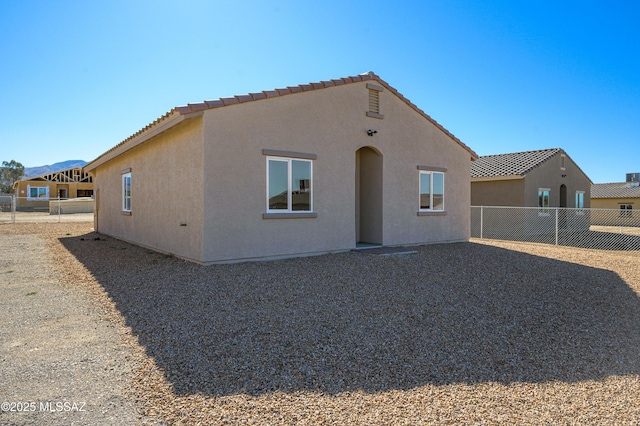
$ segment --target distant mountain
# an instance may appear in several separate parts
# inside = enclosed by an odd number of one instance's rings
[[[25,176],[28,177],[38,176],[75,167],[82,167],[88,163],[82,160],[67,160],[69,161],[60,162],[49,165],[42,166],[36,167],[25,167]]]

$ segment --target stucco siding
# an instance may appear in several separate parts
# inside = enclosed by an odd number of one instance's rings
[[[575,199],[576,191],[584,191],[584,208],[590,208],[590,193],[591,183],[585,175],[569,157],[565,157],[565,168],[562,170],[562,156],[559,154],[550,158],[545,162],[540,165],[526,175],[526,192],[525,207],[538,207],[538,188],[549,188],[550,207],[560,207],[560,188],[562,184],[566,185],[567,202],[565,207],[572,208],[576,208]]]
[[[380,92],[380,106],[384,119],[367,118],[368,91],[364,82],[204,111],[204,185],[207,194],[204,200],[204,246],[203,259],[205,263],[238,259],[248,259],[352,249],[356,243],[356,153],[360,148],[369,146],[381,153],[383,166],[382,191],[382,243],[386,245],[465,240],[469,238],[469,171],[470,157],[467,151],[389,91]],[[264,149],[300,152],[314,154],[312,183],[315,218],[293,219],[265,219],[267,157],[262,153]],[[430,165],[447,169],[445,176],[445,216],[418,216],[418,165]],[[367,129],[378,131],[374,136],[367,136]]]
[[[509,180],[476,181],[471,183],[471,206],[500,206],[523,207],[525,198],[525,179],[511,179]]]
[[[202,259],[203,198],[206,190],[203,185],[202,118],[198,117],[183,122],[136,147],[101,165],[93,171],[97,201],[96,228],[101,233],[136,243],[140,245],[193,260]],[[131,169],[131,215],[122,213],[122,173]]]
[[[620,204],[632,205],[632,209],[636,209],[640,210],[640,198],[603,198],[597,199],[593,198],[595,199],[591,199],[591,208],[614,209],[620,209]]]

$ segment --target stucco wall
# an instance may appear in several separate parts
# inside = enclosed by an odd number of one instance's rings
[[[471,206],[509,206],[524,207],[525,188],[524,179],[512,179],[510,180],[476,181],[471,183]]]
[[[584,208],[590,208],[590,193],[591,183],[588,179],[568,156],[565,159],[565,166],[564,171],[561,167],[562,161],[561,155],[557,154],[527,174],[525,179],[526,183],[526,192],[525,207],[538,207],[538,188],[549,188],[550,207],[560,207],[560,187],[563,183],[567,188],[567,208],[575,208],[575,197],[576,191],[584,191]]]
[[[640,198],[603,198],[599,199],[591,199],[591,208],[616,209],[616,210],[620,209],[620,204],[632,205],[633,210],[637,209],[640,210]]]
[[[204,114],[204,163],[205,171],[204,262],[259,258],[350,249],[356,245],[356,150],[369,145],[382,154],[383,169],[382,190],[382,243],[389,245],[468,240],[469,236],[470,174],[470,154],[388,90],[380,94],[380,113],[384,115],[383,119],[367,117],[368,95],[366,83],[362,82],[208,110]],[[313,164],[313,204],[318,217],[299,219],[263,219],[266,208],[266,159],[262,149],[302,152],[318,155]],[[418,216],[418,201],[419,164],[445,168],[445,215]],[[371,138],[366,132],[369,128],[378,132]]]
[[[203,182],[202,117],[196,117],[181,123],[93,170],[96,199],[96,228],[98,232],[192,260],[202,259],[203,198],[207,190]],[[122,170],[131,169],[131,215],[122,214]]]

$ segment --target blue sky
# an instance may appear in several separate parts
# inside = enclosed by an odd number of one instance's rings
[[[68,1],[0,0],[0,161],[13,159],[31,167],[72,159],[92,160],[177,105],[374,71],[480,155],[563,147],[595,183],[623,181],[627,172],[640,172],[640,1],[464,1],[460,0],[384,1],[186,1],[138,0]]]

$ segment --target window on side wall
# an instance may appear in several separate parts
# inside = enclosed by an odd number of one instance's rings
[[[419,211],[423,212],[430,211],[444,211],[444,172],[426,171],[421,170],[419,173]]]
[[[539,215],[549,215],[549,197],[550,189],[546,188],[539,188],[538,193],[538,199]]]
[[[633,206],[630,204],[620,204],[620,217],[632,217],[632,212]]]
[[[312,161],[304,159],[277,157],[267,157],[267,213],[284,213],[313,212],[312,184]]]
[[[122,174],[122,211],[125,213],[131,213],[131,171]]]
[[[584,208],[584,191],[576,191],[576,195],[575,206],[577,208]]]

